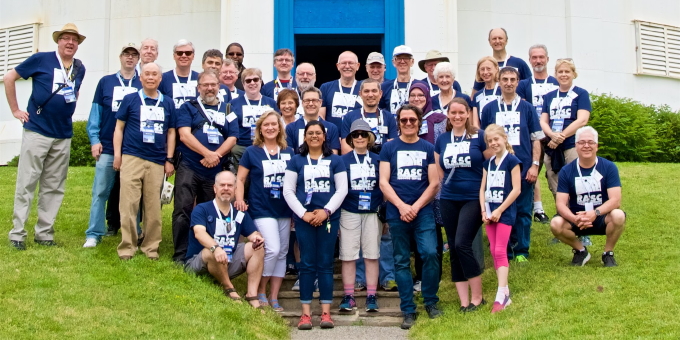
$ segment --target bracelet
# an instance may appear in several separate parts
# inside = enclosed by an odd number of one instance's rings
[[[326,212],[328,219],[329,221],[331,217],[331,213],[329,209],[325,208],[324,209],[325,213]]]

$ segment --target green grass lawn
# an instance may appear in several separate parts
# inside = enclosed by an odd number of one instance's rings
[[[0,220],[5,227],[0,236],[0,339],[95,338],[109,339],[132,338],[177,339],[279,339],[288,337],[288,326],[271,311],[263,317],[246,305],[238,305],[227,300],[209,279],[187,275],[171,261],[171,206],[163,208],[164,228],[160,262],[151,262],[141,255],[126,263],[119,261],[115,249],[119,238],[108,238],[96,249],[81,249],[88,220],[93,168],[70,168],[65,200],[55,224],[56,239],[62,246],[52,249],[37,246],[32,242],[35,208],[29,220],[28,251],[18,252],[8,246],[7,235],[11,225],[16,168],[0,168]],[[673,175],[680,173],[679,164],[644,164],[624,163],[619,165],[623,186],[623,208],[628,214],[627,227],[615,251],[619,267],[604,269],[599,261],[605,237],[593,237],[592,259],[584,268],[569,267],[572,253],[566,245],[547,245],[551,236],[547,226],[535,224],[532,239],[532,256],[527,266],[510,266],[510,288],[513,294],[513,304],[503,313],[490,315],[488,306],[479,312],[463,315],[457,312],[459,304],[445,254],[443,282],[439,293],[445,317],[430,321],[423,312],[409,335],[416,339],[497,338],[608,338],[680,338],[680,263],[680,243],[676,217],[672,214],[680,183]],[[485,298],[492,302],[496,289],[495,274],[487,251],[487,269],[484,275]],[[543,202],[549,214],[555,212],[545,184]],[[241,278],[235,283],[242,296],[245,281]]]

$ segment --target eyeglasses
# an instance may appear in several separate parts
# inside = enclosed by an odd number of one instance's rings
[[[250,78],[244,79],[243,83],[248,84],[255,82],[255,83],[259,83],[260,82],[260,78],[258,77],[254,78]]]
[[[132,53],[124,52],[126,53],[122,53],[122,56],[127,57],[125,58],[130,57],[136,58],[140,56],[139,55],[138,53]]]
[[[354,139],[356,139],[360,137],[363,138],[368,138],[369,134],[369,132],[365,131],[355,131],[351,133],[351,137]]]
[[[320,99],[304,99],[303,102],[304,104],[317,103],[321,101]]]
[[[587,145],[592,147],[593,146],[599,144],[595,141],[590,140],[588,141],[581,140],[575,143],[579,145],[579,146],[583,146]]]
[[[191,56],[193,53],[193,51],[175,51],[175,54],[180,57],[184,55],[187,56]]]
[[[338,63],[338,65],[345,66],[353,66],[357,63],[349,61],[348,61],[346,62]]]
[[[237,52],[230,52],[228,53],[227,54],[227,55],[232,56],[236,56],[240,57],[243,56],[243,53]]]
[[[398,62],[406,62],[414,58],[411,57],[413,56],[405,56],[399,55],[394,57],[394,60]]]
[[[289,58],[275,58],[275,61],[278,62],[293,62],[293,59]]]
[[[224,71],[222,72],[221,73],[221,74],[230,75],[235,75],[238,73],[234,71]]]
[[[220,85],[217,83],[203,83],[199,84],[199,86],[207,88],[210,87],[217,87]]]
[[[79,42],[79,40],[78,38],[62,36],[58,39],[61,40],[68,42],[77,43]]]
[[[315,75],[315,73],[309,72],[297,72],[297,75],[300,77],[310,77]]]
[[[409,118],[400,118],[400,120],[399,120],[402,125],[411,124],[417,124],[415,123],[419,120],[416,118],[411,117]]]
[[[423,94],[415,94],[411,93],[413,94],[409,94],[409,98],[425,98],[425,95]]]
[[[321,131],[309,131],[305,134],[308,136],[319,136],[323,135],[323,132]]]

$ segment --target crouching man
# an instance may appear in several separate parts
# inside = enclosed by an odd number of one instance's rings
[[[258,231],[248,213],[235,209],[230,202],[234,195],[236,184],[236,177],[230,171],[223,171],[216,175],[214,187],[215,199],[211,201],[199,204],[194,209],[191,215],[191,220],[185,270],[199,274],[209,273],[221,283],[225,295],[235,301],[240,301],[241,297],[237,294],[230,280],[245,272],[248,276],[247,291],[245,298],[253,307],[260,308],[257,296],[257,290],[263,272],[264,252],[264,239]],[[237,243],[241,235],[248,238],[250,242],[244,243]]]

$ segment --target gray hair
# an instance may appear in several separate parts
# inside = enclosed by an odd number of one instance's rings
[[[585,126],[578,129],[575,134],[575,140],[578,142],[580,139],[581,134],[584,133],[590,132],[593,136],[595,142],[598,143],[598,132],[591,126]]]
[[[322,99],[322,94],[320,90],[316,87],[315,86],[311,86],[303,91],[301,94],[301,98],[304,99],[306,93],[311,92],[317,93],[319,97],[319,99]]]
[[[534,49],[538,49],[539,48],[544,50],[547,58],[548,56],[548,51],[547,47],[543,44],[533,44],[529,49],[529,55],[531,55],[531,51]]]
[[[145,38],[141,43],[141,48],[146,45],[152,45],[156,47],[157,50],[158,48],[158,41],[154,40],[156,39],[149,38]]]
[[[185,39],[180,39],[173,47],[173,53],[177,51],[175,50],[179,47],[184,46],[189,46],[191,47],[193,52],[195,52],[195,49],[193,43]]]
[[[236,67],[236,66],[233,60],[229,58],[223,58],[222,61],[222,66],[232,66],[232,65]]]
[[[237,182],[236,177],[232,172],[227,170],[224,170],[216,174],[214,179],[215,185],[217,184],[218,180],[221,176],[222,175],[226,175],[226,173],[227,173],[231,174],[234,179],[234,185]]]
[[[155,65],[159,70],[160,74],[161,73],[163,72],[162,68],[159,64],[154,61],[155,62],[150,62],[145,64],[141,66],[141,70],[142,72],[151,65]]]
[[[439,74],[449,72],[454,80],[456,75],[456,74],[451,63],[449,62],[439,62],[435,67],[433,73],[435,79],[437,79]]]

